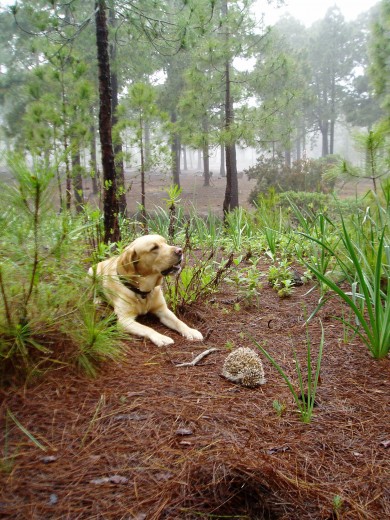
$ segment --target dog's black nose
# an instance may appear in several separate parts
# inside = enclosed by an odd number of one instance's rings
[[[175,250],[175,254],[179,256],[182,256],[183,252],[182,248],[177,247]]]

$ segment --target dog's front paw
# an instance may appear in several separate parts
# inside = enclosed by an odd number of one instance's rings
[[[174,340],[171,338],[167,336],[160,334],[156,334],[149,338],[156,346],[160,347],[167,346],[173,344],[174,344]]]
[[[184,337],[189,340],[196,341],[203,341],[203,335],[198,330],[190,328],[188,328],[183,334]]]

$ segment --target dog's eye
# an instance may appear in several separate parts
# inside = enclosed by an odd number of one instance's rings
[[[159,245],[156,245],[152,247],[151,252],[156,251],[159,249]]]

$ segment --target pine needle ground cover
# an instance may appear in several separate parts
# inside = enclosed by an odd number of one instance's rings
[[[225,284],[205,302],[187,307],[185,319],[205,335],[204,345],[193,344],[173,333],[176,344],[159,350],[149,342],[128,338],[126,357],[119,362],[108,361],[103,364],[99,376],[92,380],[68,367],[61,367],[33,386],[1,390],[1,436],[0,509],[3,517],[11,519],[75,519],[189,520],[215,518],[308,520],[337,518],[375,520],[390,517],[390,496],[388,487],[390,436],[388,417],[390,398],[390,359],[373,360],[361,340],[352,336],[334,316],[343,316],[347,311],[342,302],[333,298],[307,326],[314,356],[321,341],[321,322],[325,338],[320,377],[313,416],[309,425],[302,422],[289,389],[272,365],[262,356],[267,383],[256,388],[246,388],[221,378],[222,364],[232,349],[242,346],[254,348],[252,337],[263,345],[293,381],[296,377],[294,350],[303,368],[306,360],[306,313],[317,305],[320,293],[309,284],[296,288],[290,298],[282,299],[265,283],[256,305],[240,301],[234,288]],[[175,366],[192,360],[208,348],[218,348],[194,366]],[[150,317],[144,321],[163,333],[165,328]],[[259,262],[258,268],[266,273],[268,265]]]

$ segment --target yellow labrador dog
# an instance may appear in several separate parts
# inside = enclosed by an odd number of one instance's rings
[[[168,309],[161,287],[164,276],[179,273],[183,255],[182,249],[174,246],[169,246],[164,238],[158,235],[147,235],[136,239],[119,255],[99,263],[88,271],[91,276],[95,273],[101,282],[104,295],[113,307],[121,327],[132,334],[150,339],[156,346],[165,346],[175,343],[170,337],[161,334],[149,327],[136,322],[137,316],[152,313],[157,316],[164,325],[176,331],[189,340],[203,340],[202,334],[198,331],[189,327],[175,316],[173,312]]]

